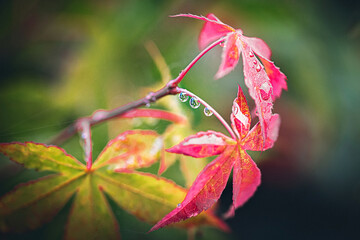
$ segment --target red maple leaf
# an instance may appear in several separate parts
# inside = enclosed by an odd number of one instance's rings
[[[277,138],[280,122],[279,114],[272,115],[269,124],[269,133],[266,141],[264,141],[259,122],[249,131],[251,123],[251,119],[249,109],[244,95],[239,85],[237,98],[234,100],[231,117],[232,127],[237,136],[237,139],[230,138],[221,133],[213,131],[200,132],[195,135],[189,136],[177,145],[167,150],[169,152],[187,155],[198,158],[220,155],[206,166],[198,176],[189,190],[183,202],[178,205],[178,207],[168,214],[160,221],[152,227],[151,231],[161,228],[169,224],[183,220],[195,216],[211,207],[219,198],[226,185],[228,179],[233,167],[233,204],[226,215],[230,216],[233,215],[236,208],[240,207],[252,196],[259,185],[261,174],[255,163],[247,153],[246,150],[258,151],[272,147]]]
[[[267,138],[269,123],[272,117],[272,112],[273,102],[276,98],[280,97],[282,89],[287,90],[286,77],[274,63],[270,60],[271,54],[271,50],[263,40],[258,38],[244,36],[241,29],[235,29],[219,20],[214,14],[208,14],[206,17],[189,14],[180,14],[173,17],[181,16],[199,19],[205,21],[199,37],[199,45],[200,49],[204,48],[210,43],[224,36],[224,49],[222,55],[222,60],[218,71],[215,76],[216,79],[221,78],[233,70],[236,66],[239,60],[241,53],[242,55],[244,69],[245,83],[249,89],[250,96],[254,99],[256,106],[256,114],[258,115],[262,131],[263,137]]]

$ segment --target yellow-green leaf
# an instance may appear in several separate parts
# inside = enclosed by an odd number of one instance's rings
[[[183,200],[186,195],[187,190],[177,185],[173,181],[147,173],[133,172],[135,173],[117,173],[106,171],[99,171],[95,174],[99,176],[99,183],[104,191],[120,206],[127,211],[140,219],[152,224],[156,223],[160,219],[176,207]],[[173,225],[180,227],[188,227],[197,226],[202,224],[215,226],[224,230],[227,230],[226,225],[214,216],[209,209],[209,213],[203,213],[196,217],[183,222],[178,223]]]
[[[112,171],[105,167],[88,170],[82,165],[78,164],[76,159],[66,153],[63,149],[53,146],[27,142],[23,143],[0,144],[0,150],[11,159],[29,168],[40,170],[51,170],[59,173],[54,174],[20,185],[0,199],[0,232],[20,232],[35,229],[50,221],[65,205],[69,200],[73,199],[66,229],[65,239],[119,239],[119,227],[104,193],[108,195],[121,207],[138,218],[150,224],[158,221],[181,202],[186,194],[186,189],[182,188],[169,180],[149,174],[137,172],[129,173],[119,173]],[[140,150],[134,151],[141,157],[150,159],[157,157],[158,151],[152,146],[159,136],[151,131],[139,131],[125,136],[134,137],[134,142],[139,144]],[[226,225],[209,211],[194,218],[174,225],[185,228],[207,224],[226,230]],[[124,140],[115,140],[107,146],[100,157],[104,159],[103,166],[107,166],[107,160],[118,155],[116,144],[120,143],[120,148],[128,150],[136,146],[129,143],[130,148],[123,148]],[[133,169],[134,165],[126,165],[124,169],[126,171]]]
[[[62,208],[74,193],[83,173],[81,173],[72,177],[68,177],[59,175],[51,175],[19,186],[11,192],[7,194],[0,199],[0,230],[4,232],[21,232],[30,229],[36,229],[53,218]]]
[[[29,142],[22,143],[18,142],[12,143],[4,143],[0,144],[0,152],[4,154],[14,161],[18,163],[23,164],[25,168],[34,169],[40,171],[52,171],[60,173],[64,175],[69,175],[80,172],[85,170],[85,166],[78,161],[72,156],[68,154],[62,149],[58,147],[54,146],[47,146],[43,144],[39,143]]]
[[[94,165],[95,168],[104,167],[102,166],[106,165],[108,169],[119,171],[129,170],[149,166],[160,159],[160,155],[163,149],[163,140],[156,132],[148,130],[130,130],[132,131],[127,131],[121,134],[114,139],[110,141],[99,156]]]
[[[86,175],[79,188],[72,206],[70,214],[68,218],[69,220],[66,229],[65,239],[119,239],[120,236],[117,222],[110,207],[96,178],[96,175],[90,173]]]

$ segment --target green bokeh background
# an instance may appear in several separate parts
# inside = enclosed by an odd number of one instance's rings
[[[88,115],[98,108],[110,109],[137,99],[145,94],[144,88],[160,83],[160,74],[144,45],[152,40],[162,53],[173,75],[177,75],[198,53],[197,40],[202,21],[182,18],[167,18],[170,14],[187,13],[202,15],[212,12],[225,22],[244,31],[244,35],[260,37],[272,48],[274,61],[288,77],[288,89],[277,102],[273,111],[281,114],[282,122],[279,138],[272,151],[251,154],[262,171],[262,184],[252,199],[227,222],[234,231],[229,235],[210,228],[202,228],[196,239],[351,239],[359,235],[360,199],[360,113],[359,109],[360,97],[360,7],[357,1],[234,0],[222,1],[158,1],[154,0],[122,1],[52,1],[38,0],[28,1],[14,0],[0,2],[0,142],[19,141],[45,142],[77,118]],[[244,86],[241,63],[232,73],[217,81],[212,79],[220,63],[221,49],[217,48],[206,55],[189,73],[181,84],[203,98],[228,119],[238,83]],[[183,239],[187,237],[185,230],[167,229],[146,235],[151,226],[135,219],[112,203],[123,239]],[[1,196],[18,183],[39,177],[39,173],[23,169],[0,156],[0,190]],[[50,223],[39,230],[23,235],[4,235],[3,239],[46,238],[61,239],[69,205]],[[133,124],[117,121],[93,128],[95,155],[100,151],[109,139]],[[192,118],[194,130],[209,130],[226,132],[214,117],[204,117],[201,108],[187,111]],[[76,136],[61,147],[79,159],[83,156]],[[231,181],[220,200],[220,212],[226,210],[231,200]],[[166,175],[181,183],[181,176],[176,164]],[[157,129],[162,127],[149,123],[150,127]],[[190,109],[185,103],[184,109]]]

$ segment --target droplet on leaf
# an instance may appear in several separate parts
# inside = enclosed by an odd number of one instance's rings
[[[254,57],[254,55],[252,51],[250,51],[249,54],[250,57]]]
[[[180,208],[181,207],[181,203],[179,203],[178,205],[177,203],[177,208]]]
[[[179,100],[182,102],[186,102],[188,100],[189,96],[182,92],[179,94]]]
[[[271,92],[271,87],[269,83],[267,82],[265,82],[261,85],[260,90],[260,94],[262,99],[266,101],[267,100],[270,98]]]
[[[261,70],[261,66],[259,65],[256,66],[256,71],[259,72]]]
[[[195,109],[197,109],[200,105],[199,101],[195,98],[193,97],[192,97],[189,102],[190,106]]]
[[[206,107],[204,109],[204,114],[207,116],[209,116],[213,115],[213,112],[209,109]]]
[[[256,59],[252,62],[256,65],[257,64],[257,60]]]
[[[149,107],[152,105],[149,103],[150,102],[146,103],[146,105],[144,106]]]

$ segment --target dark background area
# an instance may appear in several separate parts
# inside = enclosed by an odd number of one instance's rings
[[[288,90],[275,102],[274,112],[281,114],[282,122],[279,138],[274,148],[267,152],[251,154],[262,172],[262,184],[250,201],[237,211],[235,217],[227,221],[233,232],[229,235],[214,229],[203,228],[196,239],[359,239],[360,235],[360,139],[360,81],[360,1],[296,1],[286,0],[276,1],[254,0],[200,1],[111,1],[47,1],[43,0],[25,1],[0,1],[0,142],[21,141],[45,142],[77,118],[88,115],[99,108],[110,109],[132,101],[144,95],[144,88],[160,82],[160,75],[144,46],[146,42],[153,41],[162,53],[173,75],[177,75],[198,52],[197,38],[202,25],[201,21],[183,18],[167,18],[171,14],[188,13],[203,15],[212,12],[224,22],[236,28],[241,28],[246,36],[263,38],[273,50],[272,59],[288,77]],[[221,49],[216,49],[205,56],[189,73],[181,84],[208,102],[228,120],[232,102],[236,94],[236,83],[244,86],[241,63],[232,73],[217,81],[212,79],[220,63]],[[186,238],[185,230],[162,230],[162,235],[146,234],[150,226],[137,220],[112,204],[119,223],[123,239],[151,239]],[[0,195],[4,194],[18,183],[39,177],[39,173],[26,170],[0,155]],[[22,235],[0,235],[4,239],[55,238],[61,239],[69,205],[53,221],[39,230]],[[121,131],[113,127],[118,125],[104,124],[94,129],[94,153],[98,153],[109,140]],[[194,120],[194,129],[198,131],[212,130],[225,131],[215,118],[205,118],[201,111],[189,110]],[[231,202],[232,190],[230,181],[221,198],[219,212],[224,213]],[[82,154],[76,137],[62,146],[71,154],[80,158]]]

